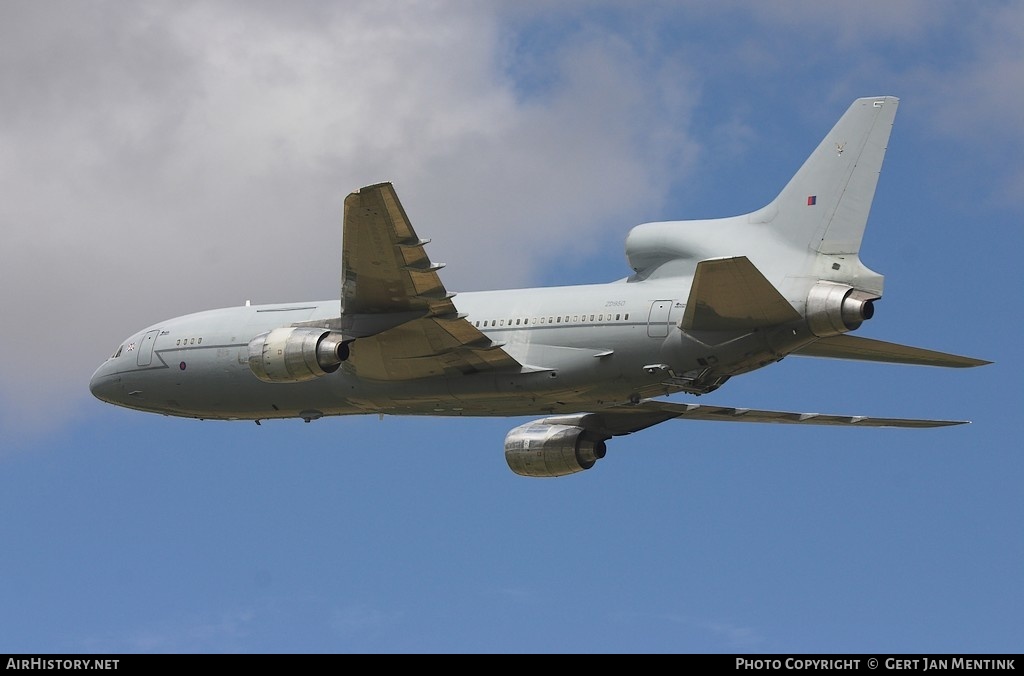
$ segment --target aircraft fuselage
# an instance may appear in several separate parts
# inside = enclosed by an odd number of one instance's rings
[[[131,336],[94,374],[90,389],[103,400],[136,409],[186,417],[228,419],[306,418],[364,413],[443,415],[521,415],[566,412],[602,407],[680,391],[709,392],[730,376],[776,361],[782,356],[759,332],[715,332],[715,336],[686,334],[676,326],[685,308],[687,285],[643,282],[461,293],[452,300],[468,322],[525,366],[521,369],[413,379],[399,383],[363,377],[346,362],[337,372],[302,383],[265,383],[257,379],[249,365],[249,343],[255,336],[279,327],[338,317],[339,301],[243,306],[200,312],[158,323]],[[799,343],[804,333],[793,328],[784,334]],[[357,338],[351,345],[353,355],[361,349]]]

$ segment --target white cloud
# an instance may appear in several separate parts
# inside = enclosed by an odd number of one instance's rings
[[[738,3],[714,11],[696,5],[679,14],[660,6],[634,21],[616,23],[616,2],[551,10],[542,4],[495,6],[460,3],[327,3],[3,3],[0,7],[0,93],[6,105],[0,124],[0,219],[5,353],[13,357],[0,387],[5,432],[56,418],[89,401],[86,386],[90,371],[130,332],[169,316],[228,304],[336,297],[339,272],[342,200],[350,189],[392,179],[432,258],[449,264],[442,277],[453,291],[531,284],[545,266],[588,257],[604,233],[623,237],[631,225],[657,217],[671,190],[696,171],[702,149],[689,137],[691,117],[712,78],[740,77],[739,83],[778,77],[785,92],[787,71],[816,59],[830,63],[827,97],[859,95],[868,70],[927,83],[949,104],[933,115],[946,133],[969,139],[964,120],[999,131],[1005,147],[1020,149],[1022,131],[1012,118],[1022,102],[1021,9],[1011,4],[977,17],[961,6],[913,2],[850,9],[810,2],[784,6]],[[750,120],[765,115],[756,87],[743,117],[724,110],[706,139],[738,154],[751,139]],[[952,67],[927,63],[928,39],[963,22],[968,59]],[[909,64],[866,57],[845,73],[839,65],[899,38],[916,60]],[[516,43],[514,32],[544,26],[542,50]],[[685,40],[665,31],[662,24],[687,28]],[[1008,191],[1023,182],[1019,171],[1004,180]],[[743,14],[745,33],[732,28]]]
[[[945,20],[947,9],[934,0],[904,0],[896,3],[885,0],[865,0],[855,3],[823,2],[815,0],[795,0],[784,3],[767,3],[743,1],[728,3],[733,8],[753,14],[766,23],[792,30],[844,49],[866,50],[876,41],[897,39],[916,40]]]
[[[558,49],[551,65],[564,85],[547,100],[519,100],[500,62],[501,35],[492,11],[460,3],[394,6],[376,2],[295,6],[241,3],[131,5],[100,3],[3,4],[0,24],[18,28],[4,36],[0,65],[3,99],[11,102],[0,125],[0,178],[6,190],[0,213],[6,243],[0,254],[0,281],[9,292],[4,300],[5,348],[18,357],[3,379],[4,427],[19,419],[52,419],[85,397],[88,375],[125,334],[168,316],[227,304],[335,297],[339,272],[341,203],[347,191],[380,180],[394,180],[420,235],[433,238],[432,256],[451,264],[444,277],[453,289],[526,284],[542,264],[633,211],[665,190],[659,163],[684,145],[675,120],[656,121],[651,95],[680,85],[660,77],[642,81],[629,45],[600,34],[576,36]]]
[[[982,12],[972,12],[963,17],[963,33],[967,46],[964,54],[949,70],[928,72],[924,74],[928,95],[924,103],[933,109],[933,128],[944,137],[952,138],[966,147],[985,150],[980,155],[988,159],[993,167],[999,167],[999,177],[992,181],[993,200],[1014,210],[1024,206],[1024,193],[1019,189],[1024,182],[1024,165],[1019,159],[1024,151],[1024,129],[1019,121],[1020,111],[1024,106],[1024,7],[1017,2]]]

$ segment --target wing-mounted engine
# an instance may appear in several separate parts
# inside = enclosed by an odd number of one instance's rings
[[[825,281],[820,281],[811,288],[807,297],[806,308],[806,318],[809,328],[816,336],[823,337],[838,335],[859,328],[864,321],[870,319],[874,314],[873,301],[879,299],[879,295],[857,290],[848,285]]]
[[[546,423],[542,421],[534,421],[513,429],[507,435],[505,441],[505,456],[510,469],[518,475],[532,477],[553,477],[564,476],[592,468],[597,461],[605,456],[606,450],[605,441],[609,436],[601,436],[577,426]]]
[[[349,345],[353,340],[340,333],[320,328],[300,327],[280,327],[269,332],[258,335],[248,343],[248,366],[260,380],[272,383],[291,383],[307,381],[335,372],[349,356]]]

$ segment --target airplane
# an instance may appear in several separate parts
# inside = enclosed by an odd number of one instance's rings
[[[773,201],[755,212],[726,218],[642,223],[631,229],[624,243],[629,276],[603,284],[458,293],[449,291],[410,221],[391,182],[369,185],[349,194],[344,203],[340,300],[240,306],[199,312],[157,323],[129,336],[93,374],[89,389],[101,401],[137,410],[198,419],[239,420],[304,419],[360,414],[446,416],[545,416],[510,430],[504,441],[505,461],[516,475],[559,478],[589,469],[607,454],[607,441],[673,419],[869,427],[928,428],[970,422],[774,411],[673,402],[658,397],[709,394],[734,377],[774,364],[790,355],[949,367],[976,367],[989,361],[849,335],[874,315],[874,302],[882,297],[884,277],[863,265],[858,254],[899,101],[893,95],[857,98]]]

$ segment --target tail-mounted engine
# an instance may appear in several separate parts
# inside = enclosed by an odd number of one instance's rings
[[[335,372],[349,356],[349,344],[352,340],[339,333],[319,328],[295,327],[282,327],[256,336],[250,341],[248,347],[248,366],[259,379],[269,383],[303,382]]]
[[[555,477],[567,475],[592,468],[598,459],[604,458],[606,452],[605,439],[577,426],[545,423],[541,421],[534,421],[513,429],[507,435],[505,441],[505,456],[510,469],[517,474],[530,477]]]
[[[880,296],[856,290],[850,286],[833,282],[819,281],[809,292],[806,305],[806,317],[809,328],[816,336],[823,337],[836,335],[857,329],[864,321],[871,318],[874,312],[873,303]]]

